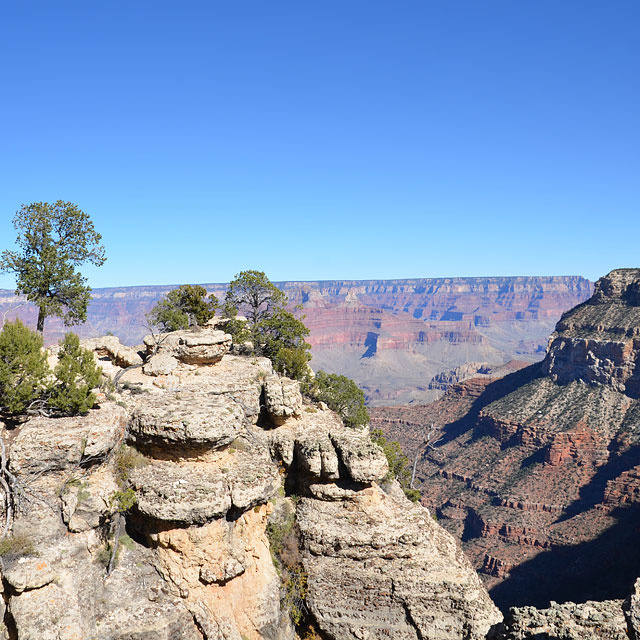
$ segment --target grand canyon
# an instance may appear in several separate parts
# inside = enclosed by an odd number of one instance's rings
[[[552,601],[623,598],[640,567],[640,554],[637,542],[640,511],[640,390],[638,374],[640,359],[640,269],[620,269],[597,281],[593,297],[563,315],[551,336],[544,360],[513,371],[502,377],[477,377],[452,386],[440,400],[424,406],[389,407],[373,409],[373,424],[400,441],[417,466],[416,486],[422,488],[423,502],[434,510],[441,524],[458,537],[499,607],[529,604],[546,607]]]
[[[637,541],[640,494],[640,269],[620,269],[595,283],[569,279],[580,302],[562,314],[544,348],[499,352],[503,357],[447,364],[425,387],[439,396],[431,403],[373,407],[371,426],[400,441],[414,465],[422,504],[409,502],[391,471],[392,458],[370,438],[369,426],[348,429],[326,404],[301,395],[300,383],[275,373],[269,359],[245,353],[246,346],[212,325],[171,333],[161,342],[146,339],[144,349],[125,346],[113,335],[84,340],[108,379],[90,412],[76,416],[29,415],[4,422],[1,474],[7,496],[32,496],[11,512],[12,532],[0,551],[3,592],[0,636],[24,640],[95,639],[273,640],[320,639],[524,640],[530,638],[637,640],[640,625],[640,552]],[[425,294],[416,283],[388,285],[384,292],[368,292],[366,286],[338,287],[332,305],[306,284],[284,284],[291,301],[306,304],[317,345],[336,319],[357,318],[343,331],[341,348],[371,351],[364,359],[395,351],[422,355],[415,345],[443,342],[451,349],[490,344],[490,336],[501,333],[504,345],[514,345],[515,325],[551,318],[567,295],[568,279],[551,279],[545,295],[521,284],[519,294],[497,289],[489,296],[479,278]]]
[[[347,375],[364,390],[369,406],[428,402],[441,396],[447,385],[432,379],[440,374],[452,381],[516,360],[527,363],[537,361],[544,356],[549,334],[563,312],[588,298],[594,289],[592,283],[580,276],[555,276],[551,277],[496,277],[345,281],[287,282],[278,283],[288,296],[291,306],[301,305],[310,334],[314,368]],[[86,323],[74,328],[83,338],[113,333],[128,345],[139,344],[147,332],[144,316],[173,286],[147,286],[98,289],[93,290]],[[35,323],[36,310],[14,297],[12,291],[2,290],[0,294],[0,318],[20,317],[31,324]],[[45,328],[45,338],[50,343],[60,338],[65,330],[60,321],[52,318]],[[227,286],[222,284],[205,284],[206,289],[222,300]]]

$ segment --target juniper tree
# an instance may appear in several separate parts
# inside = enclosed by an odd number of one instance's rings
[[[200,326],[205,324],[214,316],[219,302],[213,293],[208,296],[205,288],[197,285],[183,285],[171,291],[152,308],[147,317],[151,324],[160,326],[163,330],[168,332],[183,329],[196,325]]]
[[[230,319],[224,329],[232,334],[236,342],[250,340],[253,344],[254,351],[271,359],[276,370],[292,378],[303,379],[307,377],[309,372],[308,363],[311,358],[309,345],[304,339],[310,332],[302,321],[286,308],[287,296],[273,284],[263,272],[253,270],[241,271],[230,284],[226,294],[224,312]],[[239,310],[247,318],[246,323],[234,319]]]
[[[61,317],[67,326],[85,321],[91,290],[83,276],[76,270],[78,266],[88,262],[100,267],[105,262],[104,247],[100,244],[101,236],[95,230],[91,219],[73,203],[58,201],[53,204],[41,202],[23,205],[14,217],[13,224],[18,233],[16,242],[18,251],[4,250],[0,259],[0,270],[16,274],[16,293],[24,295],[38,307],[37,330],[42,334],[46,317],[54,315]]]

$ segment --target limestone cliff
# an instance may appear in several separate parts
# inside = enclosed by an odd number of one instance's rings
[[[106,392],[87,416],[68,418],[34,417],[21,424],[4,425],[1,432],[9,463],[3,478],[11,482],[11,498],[4,501],[14,518],[9,536],[0,545],[5,638],[24,640],[293,640],[301,629],[324,638],[480,639],[501,617],[454,538],[438,526],[424,507],[410,503],[393,483],[385,482],[388,466],[383,452],[369,440],[367,430],[346,429],[337,415],[322,406],[303,402],[297,383],[276,375],[267,359],[230,355],[228,335],[212,329],[176,334],[163,341],[161,350],[142,367],[137,355],[111,339],[90,342],[107,376],[119,379],[120,389]],[[287,511],[295,513],[296,549],[301,588],[294,603],[274,563],[274,535]],[[300,615],[292,621],[292,606]]]
[[[640,269],[622,269],[603,277],[596,285],[594,297],[563,315],[551,337],[544,361],[495,380],[468,381],[452,389],[442,400],[422,408],[406,421],[412,435],[407,444],[422,452],[418,472],[425,503],[437,512],[440,522],[459,538],[494,598],[503,608],[513,605],[549,606],[549,601],[623,599],[640,570],[637,530],[640,507],[640,408],[639,401],[640,325]],[[421,427],[434,422],[440,441],[426,450],[420,439]],[[401,417],[390,410],[381,415],[381,426],[402,435]]]

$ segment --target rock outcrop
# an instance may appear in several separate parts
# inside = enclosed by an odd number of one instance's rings
[[[542,369],[555,382],[562,385],[577,380],[592,384],[601,384],[632,397],[640,397],[640,269],[620,269],[599,280],[592,298],[578,307],[563,315],[551,337],[548,352]]]
[[[504,609],[517,604],[547,608],[550,602],[623,599],[640,568],[636,529],[640,505],[640,400],[637,393],[640,322],[640,269],[616,270],[598,281],[593,298],[564,314],[551,338],[545,360],[495,380],[467,381],[453,387],[440,401],[412,410],[385,409],[373,423],[401,441],[409,454],[419,453],[418,478],[426,505],[437,513],[440,523],[458,537],[495,601]],[[435,446],[425,447],[423,432],[433,423]]]
[[[5,637],[32,640],[242,640],[293,640],[298,636],[288,610],[292,605],[273,561],[273,531],[281,510],[294,512],[300,573],[305,585],[299,630],[337,638],[481,638],[501,617],[453,537],[438,526],[424,507],[412,504],[388,478],[388,460],[364,429],[350,430],[326,407],[303,402],[298,383],[276,376],[268,359],[229,355],[226,334],[209,330],[192,335],[184,333],[164,339],[160,354],[176,360],[168,373],[120,366],[128,364],[95,342],[96,353],[108,375],[120,374],[122,387],[85,416],[70,418],[34,418],[2,433],[17,491],[11,536],[0,545]]]
[[[171,333],[145,336],[144,341],[148,355],[166,355],[172,357],[178,361],[189,364],[213,364],[221,360],[222,356],[229,351],[231,344],[231,336],[222,331],[210,328],[197,327],[193,330],[176,331]]]
[[[566,640],[628,640],[627,627],[620,600],[611,601],[593,601],[577,604],[571,602],[560,604],[553,602],[549,608],[541,610],[531,606],[511,609],[500,631],[493,636],[493,640],[528,640],[534,638],[544,639],[559,638]]]

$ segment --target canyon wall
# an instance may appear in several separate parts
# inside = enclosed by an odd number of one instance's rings
[[[636,542],[640,517],[640,295],[640,270],[616,270],[598,281],[593,297],[563,315],[551,337],[545,359],[502,377],[470,380],[451,388],[442,399],[424,407],[375,409],[373,423],[401,441],[410,455],[419,454],[418,477],[425,503],[435,510],[441,523],[462,541],[464,547],[499,606],[526,605],[548,606],[550,601],[624,598],[640,569],[640,550]],[[431,428],[433,446],[425,447],[426,430]]]
[[[363,388],[370,405],[430,401],[442,395],[443,387],[429,384],[435,375],[473,362],[482,365],[499,366],[513,359],[532,362],[543,358],[549,335],[562,312],[589,298],[593,285],[582,277],[506,277],[304,282],[277,283],[287,294],[292,305],[302,305],[306,323],[310,331],[314,368],[350,376]],[[161,296],[174,286],[148,286],[101,289],[94,290],[86,324],[75,329],[81,336],[90,337],[112,332],[127,344],[138,344],[145,333],[144,316]],[[19,316],[35,325],[35,310],[27,305],[12,309],[18,303],[9,291],[0,291],[0,318]],[[48,319],[45,338],[51,343],[65,333],[60,320]],[[208,283],[205,288],[222,299],[226,285]]]

